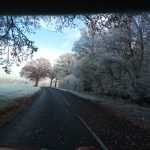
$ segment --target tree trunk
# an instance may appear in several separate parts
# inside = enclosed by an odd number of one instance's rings
[[[51,77],[50,86],[51,87],[52,87],[52,83],[53,79]]]
[[[38,86],[38,83],[39,79],[37,75],[35,82],[35,85],[33,86]]]
[[[56,77],[55,84],[55,88],[57,85],[57,79]]]

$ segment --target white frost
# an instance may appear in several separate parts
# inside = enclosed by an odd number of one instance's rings
[[[40,87],[35,87],[19,86],[3,86],[5,87],[0,87],[0,100],[13,100],[25,97],[28,97],[39,91],[40,91]]]

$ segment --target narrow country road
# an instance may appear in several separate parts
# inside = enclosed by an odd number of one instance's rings
[[[81,146],[95,146],[100,149],[100,145],[85,125],[81,120],[81,119],[68,104],[67,99],[65,99],[59,90],[55,90],[50,88],[42,88],[41,94],[36,101],[35,101],[24,111],[17,115],[14,119],[7,123],[4,127],[0,128],[0,145],[8,145],[38,148],[42,148],[56,150],[73,150]]]
[[[101,103],[96,103],[86,99],[80,98],[72,94],[59,89],[49,88],[42,88],[40,96],[24,111],[17,115],[14,119],[10,121],[4,126],[0,130],[0,145],[10,145],[22,147],[38,148],[42,148],[52,150],[74,150],[79,147],[84,146],[94,146],[100,150],[115,150],[119,149],[124,150],[146,150],[150,148],[150,131],[142,128],[137,125],[139,123],[135,119],[136,124],[131,122],[124,116],[121,115],[119,111],[112,110]]]

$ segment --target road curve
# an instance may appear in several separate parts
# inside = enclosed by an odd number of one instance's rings
[[[54,90],[50,88],[42,88],[41,95],[24,111],[17,115],[14,119],[9,122],[3,127],[0,128],[0,145],[10,145],[24,147],[38,148],[42,148],[56,150],[75,150],[75,148],[82,146],[94,146],[100,149],[99,144],[85,126],[78,116],[69,105],[63,96],[58,90]]]

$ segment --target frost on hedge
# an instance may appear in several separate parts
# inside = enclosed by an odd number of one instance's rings
[[[80,79],[75,76],[75,75],[72,74],[68,76],[59,82],[59,87],[61,88],[77,91],[82,91],[82,84]]]

